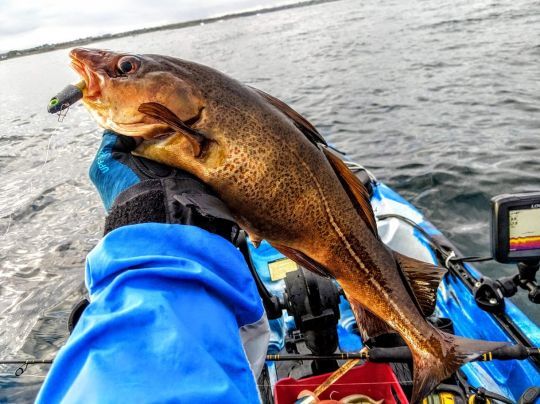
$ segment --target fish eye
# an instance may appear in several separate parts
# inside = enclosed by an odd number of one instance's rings
[[[130,74],[135,72],[138,66],[138,62],[137,62],[136,58],[127,56],[129,57],[124,57],[119,60],[117,64],[117,68],[120,73],[125,75],[126,74]]]

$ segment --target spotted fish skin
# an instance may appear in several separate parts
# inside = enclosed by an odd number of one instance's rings
[[[108,51],[76,48],[70,54],[75,68],[87,82],[87,91],[83,100],[101,126],[125,135],[143,138],[135,154],[190,172],[212,187],[230,209],[238,223],[255,242],[265,239],[290,258],[309,269],[330,275],[338,281],[353,307],[362,308],[377,321],[399,333],[412,351],[414,363],[414,382],[412,402],[417,402],[464,363],[504,344],[463,339],[438,331],[425,320],[420,295],[411,291],[415,276],[424,277],[437,285],[436,270],[424,264],[392,253],[378,238],[373,213],[362,188],[329,152],[322,137],[310,123],[283,103],[263,92],[245,85],[209,67],[168,56],[120,54]],[[409,281],[402,275],[408,265]]]

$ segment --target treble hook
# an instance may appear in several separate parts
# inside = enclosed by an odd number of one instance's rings
[[[58,118],[58,122],[63,122],[63,121],[67,114],[71,105],[68,103],[64,103],[61,108],[58,112],[57,114]]]

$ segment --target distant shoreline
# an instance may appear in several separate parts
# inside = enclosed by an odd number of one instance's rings
[[[120,33],[94,36],[53,44],[46,44],[22,50],[13,50],[0,54],[0,61],[20,57],[66,48],[83,45],[93,42],[119,38],[153,32],[165,30],[179,29],[203,24],[214,23],[222,20],[226,20],[279,11],[337,1],[340,0],[309,0],[296,3],[279,6],[228,14],[220,16],[169,24],[153,27],[137,29]]]

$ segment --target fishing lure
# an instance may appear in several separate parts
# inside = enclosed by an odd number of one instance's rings
[[[52,114],[58,114],[59,120],[60,122],[65,117],[70,106],[82,99],[83,95],[83,90],[86,86],[85,80],[81,80],[81,81],[75,84],[71,84],[67,86],[50,100],[47,109],[48,112]]]

